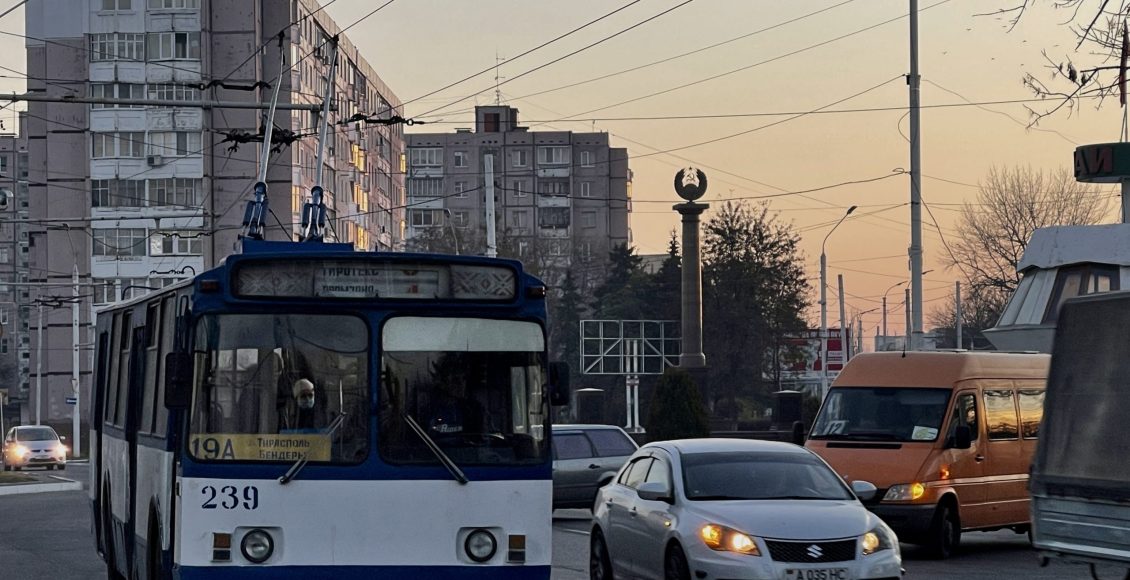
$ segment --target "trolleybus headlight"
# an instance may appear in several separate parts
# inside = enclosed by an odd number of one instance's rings
[[[269,559],[273,552],[274,544],[272,537],[266,531],[259,529],[254,529],[245,534],[241,542],[241,552],[246,559],[254,563],[261,563]]]
[[[477,529],[469,533],[466,538],[464,544],[464,549],[468,557],[474,561],[479,563],[489,561],[494,555],[497,548],[497,542],[495,538],[489,531],[482,529]]]

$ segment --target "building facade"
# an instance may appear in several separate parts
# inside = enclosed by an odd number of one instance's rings
[[[611,248],[630,243],[631,177],[626,148],[611,148],[608,133],[577,133],[565,131],[532,132],[518,125],[518,109],[507,106],[478,106],[475,112],[475,127],[448,133],[414,133],[407,135],[408,240],[452,238],[451,248],[461,243],[463,251],[482,250],[486,240],[487,169],[493,177],[496,235],[501,253],[519,257],[550,282],[566,270],[600,272]],[[594,287],[600,281],[600,276],[588,276],[584,283]]]
[[[5,426],[18,418],[22,392],[26,393],[29,382],[29,287],[22,285],[28,283],[28,222],[27,143],[25,134],[3,133],[0,137],[0,418]]]
[[[399,167],[404,151],[402,127],[360,123],[338,124],[357,113],[388,117],[401,103],[344,35],[336,49],[337,73],[332,92],[327,90],[335,50],[329,40],[340,31],[315,0],[34,0],[26,5],[28,90],[57,98],[72,95],[117,99],[174,100],[186,105],[29,102],[27,119],[31,229],[30,278],[35,285],[28,300],[52,305],[73,294],[72,276],[77,268],[81,302],[81,384],[89,389],[93,312],[96,305],[133,297],[204,271],[237,250],[244,210],[258,176],[266,109],[224,107],[226,103],[267,104],[280,77],[280,104],[309,104],[308,110],[277,110],[274,120],[274,140],[266,177],[270,210],[264,230],[266,239],[293,239],[300,234],[300,212],[315,181],[319,106],[328,91],[334,103],[323,166],[323,184],[329,217],[327,240],[355,243],[359,249],[397,249],[402,243],[404,185]],[[45,316],[41,403],[31,390],[22,420],[34,420],[33,409],[40,408],[51,423],[67,421],[61,432],[69,432],[73,340],[69,309],[49,308]],[[279,75],[281,55],[286,55],[286,68]],[[33,348],[31,369],[39,367]]]

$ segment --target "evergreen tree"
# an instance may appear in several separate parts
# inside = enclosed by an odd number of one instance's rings
[[[660,379],[655,395],[651,402],[645,425],[650,439],[654,441],[703,437],[708,437],[710,433],[710,420],[699,391],[688,372],[678,368],[668,368]]]

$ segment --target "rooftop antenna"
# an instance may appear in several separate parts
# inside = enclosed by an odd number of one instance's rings
[[[274,126],[274,117],[282,81],[282,73],[285,69],[286,53],[283,49],[284,33],[280,32],[278,36],[278,44],[280,52],[280,72],[275,82],[274,91],[264,129],[264,140],[259,168],[258,180],[254,186],[254,199],[247,204],[242,224],[243,230],[241,237],[259,240],[263,239],[265,219],[268,209],[266,178]]]
[[[501,62],[505,61],[505,57],[500,57],[496,50],[495,84],[495,105],[497,106],[501,105],[500,79],[506,78],[499,75],[499,66]]]
[[[326,213],[326,207],[323,200],[323,164],[327,130],[329,125],[329,114],[331,98],[334,93],[335,76],[337,63],[339,37],[336,35],[331,38],[332,52],[330,67],[329,80],[324,98],[323,108],[319,126],[319,135],[315,183],[311,191],[311,199],[303,206],[301,221],[302,232],[299,241],[321,243],[324,239],[324,232]]]

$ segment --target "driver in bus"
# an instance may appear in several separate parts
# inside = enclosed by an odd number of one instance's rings
[[[466,434],[481,434],[484,430],[484,415],[482,407],[478,402],[466,394],[466,381],[460,377],[451,377],[446,380],[440,380],[435,388],[434,397],[427,416],[427,429],[434,436],[452,436]]]
[[[316,389],[312,381],[303,378],[295,381],[292,390],[293,400],[287,405],[280,423],[280,433],[318,433],[327,426],[325,408],[318,405]]]

